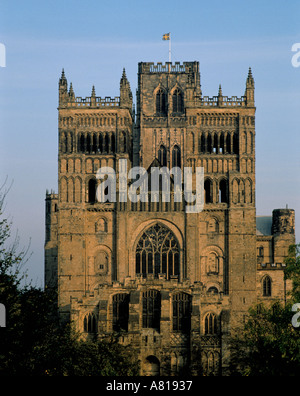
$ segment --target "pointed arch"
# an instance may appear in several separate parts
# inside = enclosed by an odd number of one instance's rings
[[[219,202],[222,203],[227,203],[229,202],[228,197],[228,183],[226,179],[222,178],[219,182]]]
[[[270,276],[268,275],[266,275],[263,279],[262,284],[262,288],[263,296],[266,297],[271,297],[272,295],[272,281]]]
[[[162,87],[158,87],[156,91],[155,92],[155,110],[156,114],[161,115],[166,115],[167,111],[167,96],[166,92]]]
[[[204,334],[207,335],[217,335],[218,333],[218,325],[217,318],[216,314],[210,312],[206,314],[204,320]]]
[[[136,248],[136,274],[141,275],[146,278],[149,275],[157,278],[161,275],[164,275],[168,280],[172,276],[180,277],[180,249],[178,241],[176,237],[170,229],[160,223],[157,223],[146,230],[145,230],[139,239]]]
[[[172,107],[173,113],[183,113],[184,109],[184,106],[183,93],[177,86],[172,92]]]
[[[95,203],[96,201],[96,192],[97,182],[95,178],[90,178],[88,181],[88,186],[87,184],[88,191],[88,195],[87,199],[89,203]]]
[[[167,166],[167,150],[165,146],[163,145],[161,145],[158,152],[158,159],[162,167],[163,166]]]
[[[181,169],[181,150],[179,146],[177,145],[176,144],[173,148],[172,153],[172,167],[180,167]]]
[[[210,178],[206,178],[208,179],[205,179],[204,183],[205,199],[205,203],[212,203],[213,201],[213,187],[212,189],[213,184],[211,179]]]
[[[88,313],[84,318],[84,332],[91,333],[97,333],[97,322],[96,315],[93,313]]]
[[[195,137],[193,132],[190,132],[188,136],[188,147],[191,152],[194,153],[195,149]]]

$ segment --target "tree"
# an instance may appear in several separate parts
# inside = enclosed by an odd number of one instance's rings
[[[294,244],[289,247],[288,255],[285,260],[286,268],[284,272],[285,279],[289,279],[292,280],[292,289],[290,294],[292,302],[300,303],[300,244]]]
[[[22,286],[21,281],[24,276],[20,270],[27,257],[27,250],[19,250],[18,239],[10,243],[11,231],[11,225],[3,214],[3,205],[7,192],[0,188],[0,302],[6,306],[6,327],[0,328],[0,376],[42,376],[46,375],[55,376],[101,376],[112,375],[125,376],[138,374],[138,363],[130,348],[120,345],[116,340],[88,342],[82,341],[79,336],[73,329],[71,324],[63,324],[60,320],[56,303],[57,299],[55,292],[47,291],[28,285]]]
[[[299,328],[294,328],[291,322],[293,314],[291,310],[292,305],[296,302],[300,302],[300,275],[299,268],[300,264],[299,251],[299,245],[292,245],[289,250],[289,254],[285,261],[286,262],[285,279],[291,279],[293,282],[293,287],[291,292],[289,301],[285,304],[278,301],[269,306],[259,304],[251,309],[249,313],[249,318],[242,330],[232,337],[231,360],[231,371],[233,375],[252,376],[298,376],[300,371],[300,333]]]

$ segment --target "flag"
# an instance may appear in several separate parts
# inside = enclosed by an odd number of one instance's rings
[[[164,34],[162,40],[170,40],[170,33],[166,33],[168,34]]]

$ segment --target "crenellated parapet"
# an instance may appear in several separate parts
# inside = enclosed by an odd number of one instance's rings
[[[96,109],[101,108],[111,108],[120,107],[127,108],[131,110],[133,105],[132,98],[132,94],[129,83],[126,76],[125,70],[123,70],[123,74],[121,78],[120,85],[120,96],[113,97],[107,96],[104,97],[96,96],[95,88],[93,85],[92,89],[91,96],[84,97],[76,96],[74,90],[72,83],[71,82],[68,90],[68,83],[63,69],[61,77],[59,80],[59,109],[64,108],[92,108]]]

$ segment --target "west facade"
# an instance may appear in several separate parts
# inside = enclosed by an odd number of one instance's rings
[[[254,79],[250,68],[246,77],[244,96],[236,97],[223,96],[221,85],[216,97],[207,97],[202,94],[198,62],[156,64],[142,61],[138,66],[138,83],[136,97],[136,111],[133,110],[133,95],[124,70],[120,82],[120,97],[97,97],[93,86],[90,98],[76,97],[63,72],[59,81],[58,129],[59,133],[58,162],[58,194],[46,192],[45,284],[58,289],[58,303],[62,319],[72,320],[85,337],[103,338],[112,333],[118,334],[120,343],[132,344],[141,362],[141,375],[179,375],[184,369],[195,375],[228,375],[228,342],[232,330],[243,323],[251,306],[260,301],[284,300],[289,286],[283,279],[284,261],[289,245],[294,243],[294,210],[285,208],[274,210],[272,217],[257,217],[255,202],[255,124]],[[175,198],[175,190],[171,188],[170,201],[165,203],[160,193],[154,198],[150,189],[145,200],[121,202],[117,188],[116,202],[98,202],[96,193],[101,181],[95,177],[99,168],[110,167],[114,169],[119,183],[124,169],[120,169],[126,163],[126,172],[139,165],[150,173],[153,167],[191,168],[194,186],[197,168],[204,168],[204,208],[198,213],[188,213],[184,199],[179,203]]]

